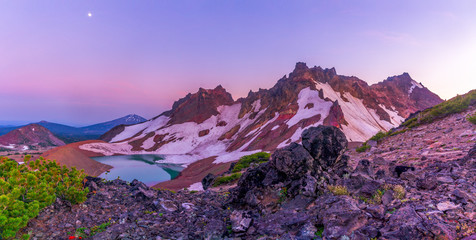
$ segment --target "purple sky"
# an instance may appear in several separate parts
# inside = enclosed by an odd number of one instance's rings
[[[82,125],[110,120],[133,112],[149,119],[170,108],[173,102],[189,92],[196,92],[199,87],[212,88],[221,83],[235,98],[245,96],[250,89],[269,88],[281,77],[291,71],[297,61],[307,62],[308,66],[336,67],[338,74],[357,76],[370,84],[407,71],[416,80],[446,99],[476,88],[476,1],[326,1],[250,0],[222,1],[181,0],[167,1],[163,0],[39,1],[8,0],[0,2],[0,124],[45,120],[69,124]]]

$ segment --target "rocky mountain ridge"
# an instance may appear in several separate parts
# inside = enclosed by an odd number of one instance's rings
[[[321,125],[336,126],[344,132],[348,141],[354,142],[364,141],[379,131],[386,131],[399,125],[411,112],[427,108],[442,101],[439,97],[420,84],[411,79],[407,73],[389,78],[383,82],[369,86],[366,82],[355,77],[348,77],[337,74],[335,68],[325,69],[318,67],[309,68],[305,63],[297,63],[293,72],[279,80],[272,88],[249,93],[247,97],[234,101],[222,86],[210,90],[202,89],[175,102],[171,110],[163,113],[143,123],[125,127],[120,125],[103,135],[102,139],[111,143],[86,144],[80,147],[85,150],[93,151],[106,155],[119,154],[152,153],[174,155],[178,156],[165,159],[173,163],[187,163],[218,155],[216,163],[236,160],[241,156],[259,151],[272,151],[300,140],[301,133],[309,127]]]

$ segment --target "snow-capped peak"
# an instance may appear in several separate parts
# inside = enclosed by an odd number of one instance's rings
[[[173,104],[172,109],[146,122],[114,129],[109,132],[109,143],[94,143],[82,145],[82,149],[98,152],[108,155],[115,154],[151,153],[183,156],[170,161],[177,163],[188,163],[211,156],[218,156],[216,161],[222,162],[236,160],[242,155],[258,151],[273,151],[278,148],[300,140],[302,131],[310,127],[324,124],[341,128],[350,141],[363,142],[379,131],[386,131],[399,125],[401,121],[414,111],[424,109],[440,102],[440,98],[425,88],[418,102],[409,96],[405,90],[411,81],[411,89],[424,87],[412,80],[408,74],[391,77],[383,82],[369,86],[366,82],[357,78],[337,75],[334,68],[326,69],[319,67],[308,68],[304,63],[298,63],[295,70],[286,77],[281,78],[272,88],[249,93],[247,97],[235,100],[220,86],[214,89],[200,89],[197,93],[189,94]],[[127,118],[135,118],[132,114]]]

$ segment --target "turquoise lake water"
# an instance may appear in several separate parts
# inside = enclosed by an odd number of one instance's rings
[[[129,182],[135,179],[143,182],[149,186],[155,185],[157,183],[173,179],[178,176],[178,174],[184,169],[179,165],[173,164],[159,163],[155,162],[164,159],[164,155],[148,154],[140,154],[136,155],[109,156],[99,157],[94,157],[93,159],[99,162],[113,166],[109,173],[104,173],[99,176],[107,180],[113,180],[119,178]]]

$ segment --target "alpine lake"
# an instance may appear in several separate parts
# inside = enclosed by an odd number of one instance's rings
[[[136,179],[143,182],[148,186],[152,186],[160,182],[167,181],[176,178],[184,168],[180,165],[176,164],[162,163],[159,161],[164,159],[164,155],[150,154],[138,154],[134,155],[127,155],[111,156],[97,157],[91,158],[97,161],[114,167],[107,172],[102,173],[99,177],[109,180],[113,180],[118,178],[130,182]]]

